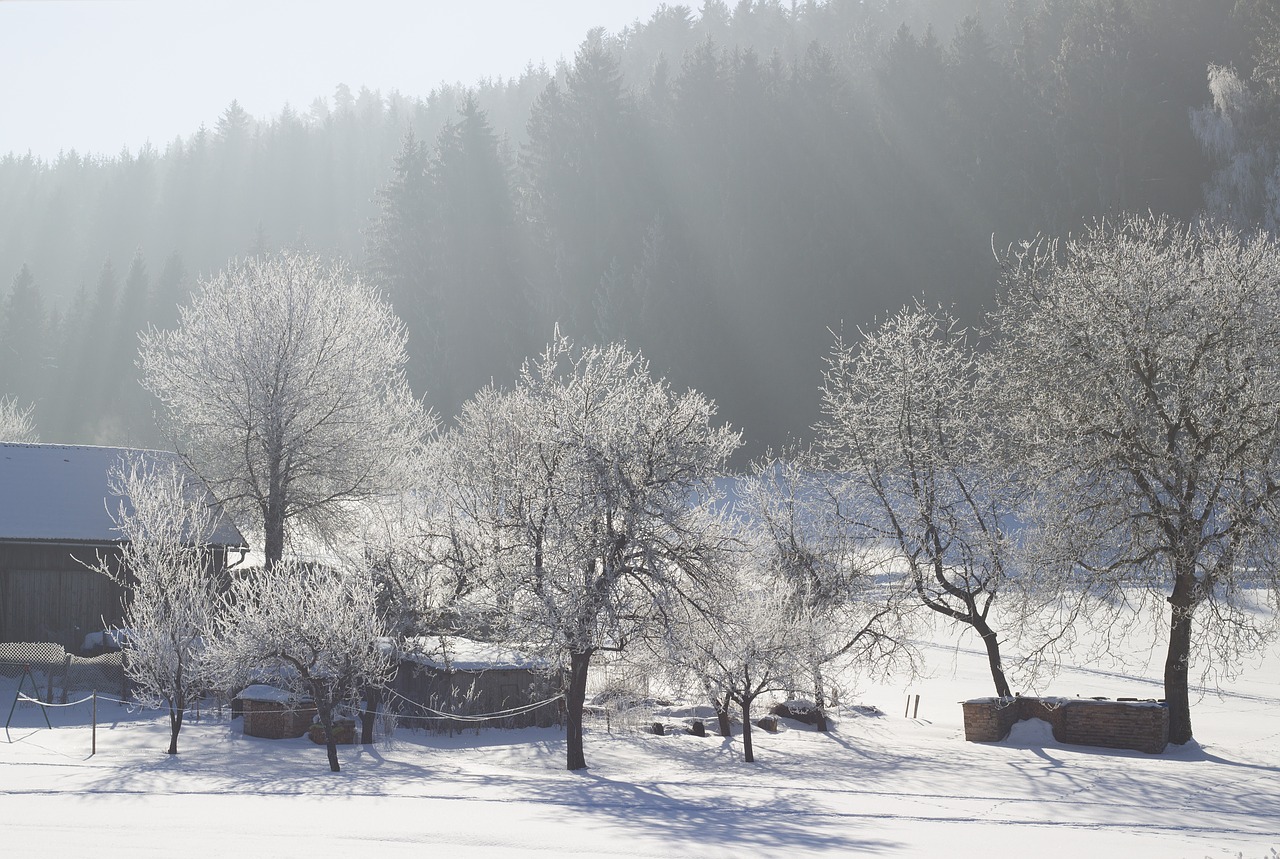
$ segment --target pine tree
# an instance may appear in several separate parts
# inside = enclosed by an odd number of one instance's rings
[[[173,327],[178,318],[178,306],[185,303],[190,295],[190,285],[181,255],[175,251],[166,260],[156,280],[152,295],[150,311],[150,321],[159,328]]]
[[[242,146],[247,140],[253,123],[252,119],[239,103],[233,99],[218,120],[215,132],[219,140],[226,146]]]
[[[52,358],[48,353],[46,335],[46,319],[43,300],[28,265],[24,264],[14,277],[9,294],[4,301],[0,321],[0,395],[14,395],[23,403],[35,402],[42,396],[46,381],[46,370]]]
[[[435,355],[436,326],[430,314],[434,301],[429,293],[431,176],[428,171],[430,153],[410,128],[394,161],[390,180],[376,194],[378,210],[366,233],[366,271],[371,281],[385,293],[408,329],[409,383],[420,395],[426,390],[431,358]]]
[[[116,310],[111,340],[113,347],[108,358],[110,376],[106,393],[111,397],[104,407],[118,416],[123,435],[121,441],[139,445],[152,439],[155,433],[151,416],[154,410],[152,402],[139,383],[135,363],[138,355],[139,333],[145,331],[150,321],[151,298],[150,281],[144,256],[139,248],[132,258]]]
[[[112,398],[116,385],[115,371],[111,360],[119,283],[112,261],[107,259],[100,270],[92,298],[85,296],[81,307],[73,307],[64,321],[63,334],[65,363],[60,367],[61,391],[66,397],[62,404],[60,425],[68,441],[75,443],[98,443],[119,442],[120,429]]]
[[[88,387],[85,377],[83,361],[84,343],[91,334],[90,328],[91,320],[88,291],[82,283],[62,314],[57,330],[58,349],[53,374],[55,383],[50,390],[50,410],[52,420],[46,428],[46,436],[68,443],[85,442],[82,427]]]
[[[631,94],[624,86],[617,61],[606,44],[602,30],[594,30],[579,48],[564,88],[551,83],[535,105],[528,126],[529,139],[521,158],[529,217],[533,220],[544,266],[539,276],[553,280],[564,296],[564,324],[589,333],[594,326],[593,296],[600,279],[616,257],[626,266],[634,264],[652,205],[646,186],[648,162],[642,143],[642,125]]]
[[[500,153],[496,135],[472,94],[465,95],[455,122],[448,123],[440,133],[429,169],[435,196],[431,207],[432,271],[439,300],[438,315],[442,371],[434,387],[437,402],[451,411],[492,378],[513,378],[518,362],[524,357],[526,341],[519,328],[528,315],[517,269],[519,251],[509,173]]]

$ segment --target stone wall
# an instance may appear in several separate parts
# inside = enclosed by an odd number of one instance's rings
[[[1168,709],[1158,703],[1149,701],[1114,701],[1086,699],[1016,697],[1012,699],[985,698],[962,702],[966,740],[973,742],[997,742],[1005,739],[1016,722],[1031,718],[1038,718],[1051,724],[1054,738],[1063,743],[1134,750],[1155,754],[1162,753],[1168,742]]]

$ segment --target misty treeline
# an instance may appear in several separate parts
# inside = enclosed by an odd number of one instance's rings
[[[1262,223],[1274,150],[1280,25],[1264,0],[893,0],[789,3],[707,1],[697,10],[672,4],[616,36],[592,31],[570,62],[472,86],[442,85],[423,98],[346,88],[262,122],[232,102],[213,126],[169,143],[104,157],[65,152],[51,162],[12,153],[0,161],[0,273],[12,273],[0,327],[0,392],[36,406],[35,423],[48,441],[157,444],[152,403],[136,382],[137,333],[148,325],[171,326],[195,282],[241,256],[298,247],[350,260],[388,295],[410,330],[410,381],[445,416],[492,378],[503,383],[559,326],[580,342],[627,340],[675,384],[712,392],[729,422],[746,428],[750,449],[803,433],[818,415],[817,377],[832,329],[869,325],[918,295],[974,316],[995,290],[997,247],[1038,233],[1069,234],[1088,216],[1149,209],[1187,219],[1204,210]]]

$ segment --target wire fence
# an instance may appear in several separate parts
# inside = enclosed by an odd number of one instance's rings
[[[0,647],[0,675],[15,679],[28,670],[43,704],[66,704],[75,693],[96,691],[116,695],[121,699],[129,699],[130,687],[122,651],[112,651],[91,657],[81,657],[67,652],[61,645],[47,642],[1,642]]]
[[[397,723],[412,727],[423,727],[438,731],[457,732],[467,728],[492,727],[520,727],[558,723],[560,719],[559,704],[565,696],[560,694],[541,700],[489,712],[462,712],[455,710],[443,710],[426,703],[413,700],[393,690],[387,690],[385,706]],[[530,718],[540,712],[546,715],[541,718]]]
[[[0,642],[0,669],[0,673],[13,677],[20,673],[23,666],[42,668],[61,664],[67,654],[64,648],[59,644],[44,642]]]
[[[14,703],[61,709],[85,704],[94,699],[130,707],[139,705],[132,695],[124,651],[111,651],[87,658],[69,653],[59,644],[46,642],[0,642],[0,675],[15,679],[26,672],[30,678],[16,693]],[[498,700],[490,695],[478,696],[474,685],[463,695],[450,688],[447,699],[432,695],[424,701],[419,695],[407,696],[395,688],[383,690],[381,713],[385,724],[453,733],[485,726],[506,727],[547,726],[563,722],[563,694],[545,695],[530,701],[532,688],[521,689],[515,694],[501,696],[506,701],[521,701],[510,706],[492,706]],[[313,705],[299,701],[279,707],[281,713],[299,712]],[[353,704],[347,708],[354,716],[361,709]],[[193,707],[198,710],[201,703],[193,701]],[[233,702],[232,713],[239,714]]]

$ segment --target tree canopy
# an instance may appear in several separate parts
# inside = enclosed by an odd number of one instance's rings
[[[224,505],[261,529],[268,566],[280,562],[288,532],[324,539],[352,515],[350,503],[384,496],[400,485],[407,466],[421,449],[433,421],[422,402],[412,395],[405,380],[404,327],[375,290],[338,265],[310,255],[283,254],[243,259],[203,282],[171,331],[150,330],[143,338],[139,361],[145,384],[165,408],[165,425],[174,444]]]

